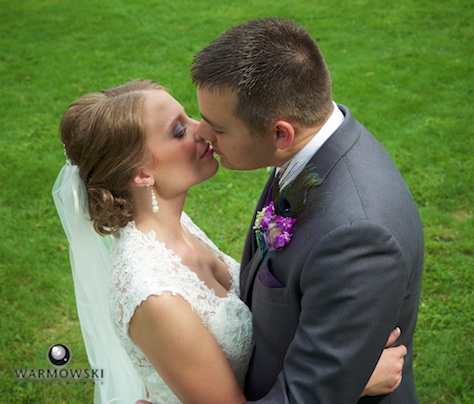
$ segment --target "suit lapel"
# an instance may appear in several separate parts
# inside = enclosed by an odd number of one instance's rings
[[[344,122],[321,147],[318,151],[312,158],[309,163],[313,165],[320,179],[323,183],[329,173],[336,164],[349,150],[355,143],[360,136],[363,128],[353,117],[348,109],[341,105],[337,105],[344,114]],[[358,126],[361,130],[356,130]]]
[[[251,293],[257,272],[261,262],[260,254],[257,253],[257,246],[253,224],[255,220],[256,213],[262,209],[264,205],[268,195],[271,191],[276,170],[274,169],[267,182],[261,195],[252,219],[252,223],[248,232],[241,264],[240,284],[241,288],[241,298],[250,308],[251,300]]]
[[[344,122],[322,146],[320,150],[312,157],[309,163],[313,165],[320,179],[323,182],[334,166],[347,152],[354,144],[361,134],[362,128],[358,122],[353,118],[348,109],[341,105],[339,107],[345,116]],[[253,225],[256,214],[264,205],[267,195],[271,188],[275,174],[274,170],[267,183],[261,195],[252,220],[252,224],[248,232],[241,264],[241,298],[251,308],[251,303],[252,291],[258,269],[260,268],[262,260],[260,256],[256,251],[257,247]],[[360,130],[356,130],[359,125]]]

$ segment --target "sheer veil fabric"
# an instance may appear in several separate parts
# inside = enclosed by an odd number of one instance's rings
[[[128,356],[115,333],[109,314],[109,295],[110,251],[114,242],[113,236],[103,237],[95,233],[88,211],[85,185],[80,178],[78,166],[67,163],[60,172],[53,187],[52,196],[69,243],[69,252],[74,284],[76,302],[78,315],[89,362],[92,369],[98,369],[103,378],[95,381],[94,403],[133,403],[138,399],[145,397],[145,389]]]

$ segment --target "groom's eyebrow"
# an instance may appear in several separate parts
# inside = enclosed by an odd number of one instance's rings
[[[201,118],[205,121],[211,126],[219,130],[224,130],[225,128],[219,125],[218,125],[205,116],[201,113]]]

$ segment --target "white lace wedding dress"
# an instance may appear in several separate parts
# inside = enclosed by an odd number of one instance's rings
[[[199,279],[197,275],[182,263],[179,257],[162,243],[156,240],[154,231],[145,235],[136,228],[134,222],[130,222],[122,231],[113,251],[110,297],[110,307],[113,324],[121,342],[127,352],[150,394],[149,400],[163,404],[181,402],[168,387],[142,352],[129,336],[129,323],[137,307],[151,295],[159,295],[167,291],[181,296],[200,317],[204,324],[214,336],[227,358],[242,388],[253,346],[251,313],[248,308],[239,298],[239,263],[220,251],[204,233],[183,213],[181,221],[191,233],[205,243],[215,255],[221,258],[228,267],[232,282],[227,297],[219,297]]]

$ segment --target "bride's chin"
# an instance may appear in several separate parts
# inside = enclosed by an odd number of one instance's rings
[[[219,168],[219,165],[216,159],[215,164],[215,166],[213,170],[210,171],[210,175],[206,178],[206,180],[212,178],[217,172]]]
[[[219,168],[219,163],[215,156],[213,156],[211,162],[210,160],[211,169],[211,173],[212,171],[211,177],[215,175],[217,172]]]
[[[201,172],[198,179],[194,185],[196,185],[204,182],[208,180],[214,176],[217,172],[219,168],[219,164],[215,158],[214,161],[212,165],[210,165],[203,170]]]

